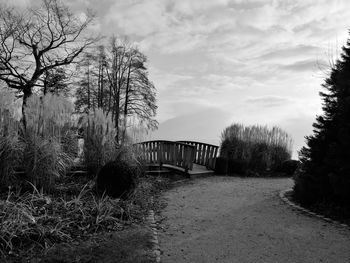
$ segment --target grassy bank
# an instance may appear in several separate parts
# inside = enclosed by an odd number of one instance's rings
[[[162,205],[156,198],[161,190],[168,187],[169,179],[151,177],[144,177],[140,178],[135,189],[126,200],[116,199],[105,196],[99,196],[95,194],[93,182],[81,177],[62,178],[53,194],[45,194],[33,189],[24,193],[13,191],[9,188],[7,193],[2,195],[0,201],[1,211],[0,218],[1,222],[0,237],[1,262],[96,262],[94,259],[104,256],[112,251],[114,256],[98,262],[113,262],[107,260],[120,257],[125,259],[116,262],[153,262],[151,261],[137,261],[131,256],[139,253],[141,259],[150,257],[144,257],[144,253],[150,253],[149,238],[146,217],[150,209],[158,210]]]

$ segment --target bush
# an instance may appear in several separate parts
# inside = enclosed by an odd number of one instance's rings
[[[111,197],[122,198],[126,198],[136,185],[138,179],[143,172],[143,167],[141,163],[137,160],[137,156],[134,152],[132,147],[123,147],[119,149],[115,160],[104,165],[99,172],[97,177],[96,184],[97,189],[100,194],[105,193]]]
[[[258,173],[264,173],[269,170],[273,170],[291,157],[292,148],[292,141],[289,135],[281,129],[277,127],[270,129],[266,127],[257,125],[245,127],[242,125],[234,124],[223,130],[220,151],[220,157],[226,158],[231,166],[237,166],[237,168],[230,168],[230,170],[240,171],[240,173],[244,173],[249,170],[255,174]],[[245,168],[245,172],[241,170]]]
[[[245,160],[229,159],[222,157],[218,157],[216,160],[215,169],[215,173],[218,174],[223,174],[230,175],[239,174],[244,175],[248,168],[248,164]]]
[[[129,165],[126,161],[114,161],[108,163],[102,167],[98,174],[96,184],[97,189],[100,194],[104,193],[109,196],[116,198],[126,198],[135,185],[135,180],[134,178],[137,173],[137,168]]]

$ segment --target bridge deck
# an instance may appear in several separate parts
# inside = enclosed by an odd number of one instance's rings
[[[161,169],[156,169],[160,167],[156,165],[154,165],[152,170],[147,173],[149,173],[155,175],[168,174],[172,172],[175,172],[187,175],[189,177],[194,178],[203,176],[214,175],[214,171],[206,168],[206,167],[201,165],[195,164],[193,164],[193,168],[192,170],[188,170],[186,174],[186,169],[177,166],[165,164],[163,164]]]
[[[192,170],[188,171],[188,173],[190,176],[191,177],[196,177],[209,175],[213,175],[214,173],[214,171],[210,169],[208,169],[204,166],[202,165],[194,164]]]

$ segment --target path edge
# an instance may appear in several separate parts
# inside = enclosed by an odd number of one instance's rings
[[[159,243],[158,237],[157,226],[155,219],[155,215],[153,210],[149,210],[149,212],[147,218],[152,234],[151,242],[153,246],[153,252],[155,257],[155,261],[156,263],[160,263],[161,262],[161,258],[160,257],[161,253]]]
[[[293,189],[289,188],[290,189],[287,189],[280,191],[279,195],[282,200],[290,206],[298,210],[311,216],[319,218],[330,223],[332,223],[343,227],[350,228],[350,225],[349,225],[345,223],[341,223],[340,221],[334,220],[330,218],[314,212],[301,206],[290,200],[287,196],[289,194],[293,192]]]

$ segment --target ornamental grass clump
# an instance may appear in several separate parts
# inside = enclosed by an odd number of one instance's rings
[[[20,106],[13,93],[5,89],[1,89],[0,92],[0,181],[1,187],[5,187],[11,184],[13,178],[14,172],[14,168],[20,163],[21,155],[23,151],[23,144],[20,140],[18,132],[20,128]]]
[[[25,110],[27,127],[26,128],[31,131],[31,133],[39,137],[46,138],[54,138],[61,142],[67,132],[68,131],[73,129],[76,125],[74,119],[72,118],[74,110],[74,106],[72,102],[61,96],[49,93],[44,96],[40,97],[34,94],[27,101]]]
[[[81,118],[79,127],[83,130],[84,145],[83,149],[84,159],[85,164],[88,170],[90,176],[94,177],[102,166],[108,162],[114,160],[116,156],[117,152],[117,145],[116,140],[117,132],[113,121],[111,116],[105,113],[104,113],[102,109],[97,108],[87,114]]]
[[[51,191],[54,186],[55,179],[65,174],[68,169],[72,166],[74,158],[74,152],[70,150],[69,144],[73,145],[74,139],[77,144],[77,136],[73,136],[72,132],[75,128],[75,124],[72,118],[73,108],[73,104],[66,99],[57,95],[48,94],[43,97],[32,95],[28,100],[25,109],[27,127],[24,131],[23,136],[25,147],[23,161],[24,159],[24,168],[29,181],[33,183],[37,188],[47,191]],[[67,135],[72,136],[71,140],[67,140]]]
[[[260,173],[270,170],[274,170],[281,166],[283,162],[291,158],[292,148],[292,138],[284,131],[278,127],[274,127],[271,129],[265,126],[255,125],[246,127],[241,124],[233,124],[225,129],[222,134],[221,139],[220,156],[226,158],[230,162],[236,163],[248,170],[248,169],[255,172]]]

